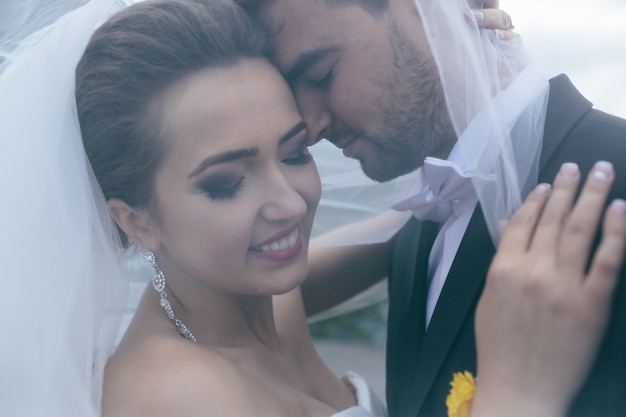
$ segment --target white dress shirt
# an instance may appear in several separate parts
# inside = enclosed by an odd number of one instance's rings
[[[478,200],[475,188],[483,189],[495,180],[495,169],[489,158],[482,158],[482,155],[470,155],[474,160],[470,161],[464,152],[478,151],[484,150],[485,140],[484,134],[493,128],[492,115],[480,113],[469,124],[464,132],[460,135],[447,160],[429,157],[425,159],[423,167],[419,169],[409,197],[391,207],[396,210],[411,210],[414,216],[420,220],[433,220],[442,224],[431,250],[428,267],[428,276],[429,284],[426,314],[426,328],[430,322],[443,287]],[[511,126],[528,105],[529,100],[533,99],[537,93],[528,86],[535,86],[534,80],[535,74],[526,68],[509,86],[494,98],[496,111],[503,126]],[[448,209],[432,208],[427,206],[437,203],[439,192],[448,198],[447,191],[443,188],[449,183],[457,184],[451,188],[458,188],[463,179],[470,179],[473,187],[461,191],[461,198],[452,198],[447,204]]]
[[[424,166],[418,174],[411,196],[392,207],[398,210],[412,210],[415,216],[421,220],[441,221],[442,225],[434,242],[429,256],[428,275],[429,286],[426,313],[426,326],[430,321],[436,304],[457,251],[477,202],[477,198],[471,182],[472,175],[463,171],[463,161],[456,145],[447,160],[428,157],[425,161]],[[446,200],[439,203],[444,206],[431,208],[430,204],[436,207],[440,189]],[[465,184],[453,186],[454,190],[450,193],[446,191],[446,186],[452,183],[458,184],[465,179]],[[438,184],[431,187],[431,183]]]

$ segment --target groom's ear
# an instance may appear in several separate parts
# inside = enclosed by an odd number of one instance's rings
[[[133,208],[121,200],[113,198],[107,201],[107,205],[112,216],[117,224],[131,240],[146,250],[157,251],[160,245],[158,228],[147,209],[141,208]]]

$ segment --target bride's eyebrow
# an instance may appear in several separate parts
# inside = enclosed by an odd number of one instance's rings
[[[259,148],[247,148],[245,149],[227,151],[214,155],[208,157],[201,162],[191,173],[188,177],[189,179],[199,174],[209,167],[217,164],[229,162],[239,159],[248,158],[256,156],[259,152]],[[287,141],[306,128],[306,124],[302,121],[300,121],[279,138],[279,145]]]
[[[188,177],[189,179],[199,174],[207,168],[213,165],[228,162],[239,159],[253,157],[257,155],[259,151],[258,148],[248,148],[246,149],[234,150],[225,152],[210,156],[203,160],[191,173]]]
[[[302,121],[300,121],[288,131],[283,135],[279,138],[279,145],[283,145],[282,144],[290,139],[306,128],[306,124]]]

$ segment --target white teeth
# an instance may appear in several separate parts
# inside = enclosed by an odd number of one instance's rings
[[[270,244],[266,244],[254,248],[262,252],[266,252],[284,250],[292,246],[296,243],[298,236],[300,230],[296,229],[287,236],[282,238],[281,239]]]

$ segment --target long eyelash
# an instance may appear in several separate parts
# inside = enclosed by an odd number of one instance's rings
[[[311,154],[307,152],[303,152],[303,153],[294,158],[286,159],[282,162],[288,165],[305,165],[311,162],[312,158]]]
[[[316,82],[317,86],[321,88],[325,88],[329,86],[332,80],[333,76],[333,71],[329,69],[329,72],[321,79]]]
[[[203,187],[206,194],[213,200],[221,200],[230,199],[236,196],[242,187],[244,182],[244,178],[241,178],[235,185],[223,188],[218,188],[218,189],[207,187]]]

